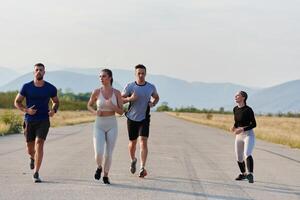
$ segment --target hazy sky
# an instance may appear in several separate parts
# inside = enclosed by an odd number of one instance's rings
[[[29,0],[23,1],[12,0],[1,1],[0,12],[0,66],[14,69],[31,71],[33,63],[44,62],[49,69],[63,69],[63,67],[99,67],[106,66],[110,68],[131,69],[138,63],[144,63],[151,74],[161,74],[190,81],[217,82],[231,82],[250,86],[265,87],[300,78],[300,0],[294,0],[187,0],[153,0],[149,1],[139,0],[112,0],[108,1],[96,0],[61,0],[37,1]]]

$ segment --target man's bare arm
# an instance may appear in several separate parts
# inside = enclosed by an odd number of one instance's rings
[[[57,112],[59,105],[59,100],[57,96],[51,98],[52,103],[52,107],[50,111],[48,113],[49,116],[52,117],[53,117],[56,112]]]
[[[152,95],[152,101],[149,103],[151,104],[150,107],[152,107],[156,106],[156,105],[159,101],[159,95],[156,93]]]
[[[22,103],[25,98],[25,97],[18,93],[16,97],[14,102],[14,106],[21,111],[25,113],[26,113],[26,108]]]
[[[59,107],[59,100],[57,96],[56,96],[52,98],[51,97],[52,103],[52,110],[56,113]]]

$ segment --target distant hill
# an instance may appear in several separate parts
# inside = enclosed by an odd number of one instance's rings
[[[15,79],[21,75],[17,72],[8,68],[4,67],[0,67],[0,85],[3,85]]]
[[[59,90],[60,87],[64,91],[66,90],[71,91],[75,93],[86,92],[90,92],[94,89],[100,86],[100,82],[97,76],[93,75],[86,75],[72,72],[64,71],[47,71],[45,75],[45,80],[49,82],[54,84]],[[3,86],[0,87],[0,91],[4,91],[19,90],[22,86],[23,84],[32,80],[33,80],[33,75],[32,73],[28,73],[24,75],[23,75],[16,79]],[[114,84],[116,88],[122,88],[119,84],[115,82]]]
[[[132,70],[126,70],[116,69],[112,69],[113,73],[113,77],[116,82],[118,82],[119,85],[124,86],[129,82],[134,80],[134,71]],[[63,70],[66,71],[92,76],[97,77],[98,77],[100,73],[102,68],[87,68],[83,69],[79,68],[67,68]]]
[[[160,102],[168,102],[169,106],[173,108],[192,106],[203,109],[203,108],[210,109],[220,109],[221,106],[227,110],[231,110],[235,106],[234,99],[235,93],[240,90],[244,90],[248,92],[249,96],[248,104],[252,107],[256,113],[263,113],[294,112],[300,112],[300,80],[292,81],[269,88],[257,89],[230,83],[216,83],[190,82],[162,75],[156,75],[148,74],[146,78],[148,81],[156,85],[158,91],[161,99]],[[58,88],[62,88],[63,90],[70,90],[76,93],[83,92],[90,92],[95,88],[100,86],[99,77],[100,68],[90,68],[88,69],[66,69],[63,71],[47,71],[44,79],[54,84]],[[126,70],[113,69],[114,86],[121,91],[128,82],[134,81],[134,71]],[[23,83],[31,81],[33,77],[32,73],[28,73],[0,87],[0,91],[19,90]]]
[[[233,104],[234,106],[233,96],[235,92],[242,89],[248,91],[251,96],[256,90],[251,88],[239,85],[228,83],[215,83],[189,82],[174,78],[162,75],[157,75],[147,74],[146,79],[150,82],[156,85],[161,98],[161,102],[168,102],[169,106],[173,107],[190,106],[192,105],[199,108],[211,108],[218,109],[221,107],[227,108],[228,110],[232,109]],[[114,69],[113,72],[114,80],[124,87],[128,82],[134,81],[135,77],[134,75],[134,71],[126,70]],[[85,69],[65,69],[79,73],[92,75],[99,75],[101,68],[89,68]]]
[[[256,110],[263,113],[269,113],[267,112],[273,113],[286,112],[290,111],[295,112],[300,112],[300,80],[296,80],[288,82],[276,86],[260,90],[254,94],[249,102],[250,103],[254,105]]]
[[[157,75],[147,74],[146,79],[150,82],[155,84],[159,92],[161,98],[161,102],[164,101],[168,102],[169,106],[173,107],[190,106],[192,105],[196,107],[205,108],[213,108],[218,109],[221,107],[227,107],[229,110],[234,105],[233,98],[233,94],[238,90],[242,89],[248,91],[250,95],[258,90],[249,88],[244,86],[227,83],[213,83],[191,82],[186,81],[162,75]],[[134,81],[135,78],[133,70],[127,70],[113,69],[113,74],[114,78],[118,83],[124,87],[128,82]],[[101,68],[88,68],[86,69],[65,69],[67,70],[77,72],[77,73],[99,75]],[[225,100],[220,105],[221,99]]]

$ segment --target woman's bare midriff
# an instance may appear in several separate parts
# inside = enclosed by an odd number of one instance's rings
[[[113,111],[101,111],[101,116],[100,114],[101,117],[114,116],[115,114],[115,112]]]

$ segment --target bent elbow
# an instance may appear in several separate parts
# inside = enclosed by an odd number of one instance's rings
[[[20,104],[22,103],[17,100],[15,100],[14,103],[14,107],[18,109],[19,109],[19,104]]]

